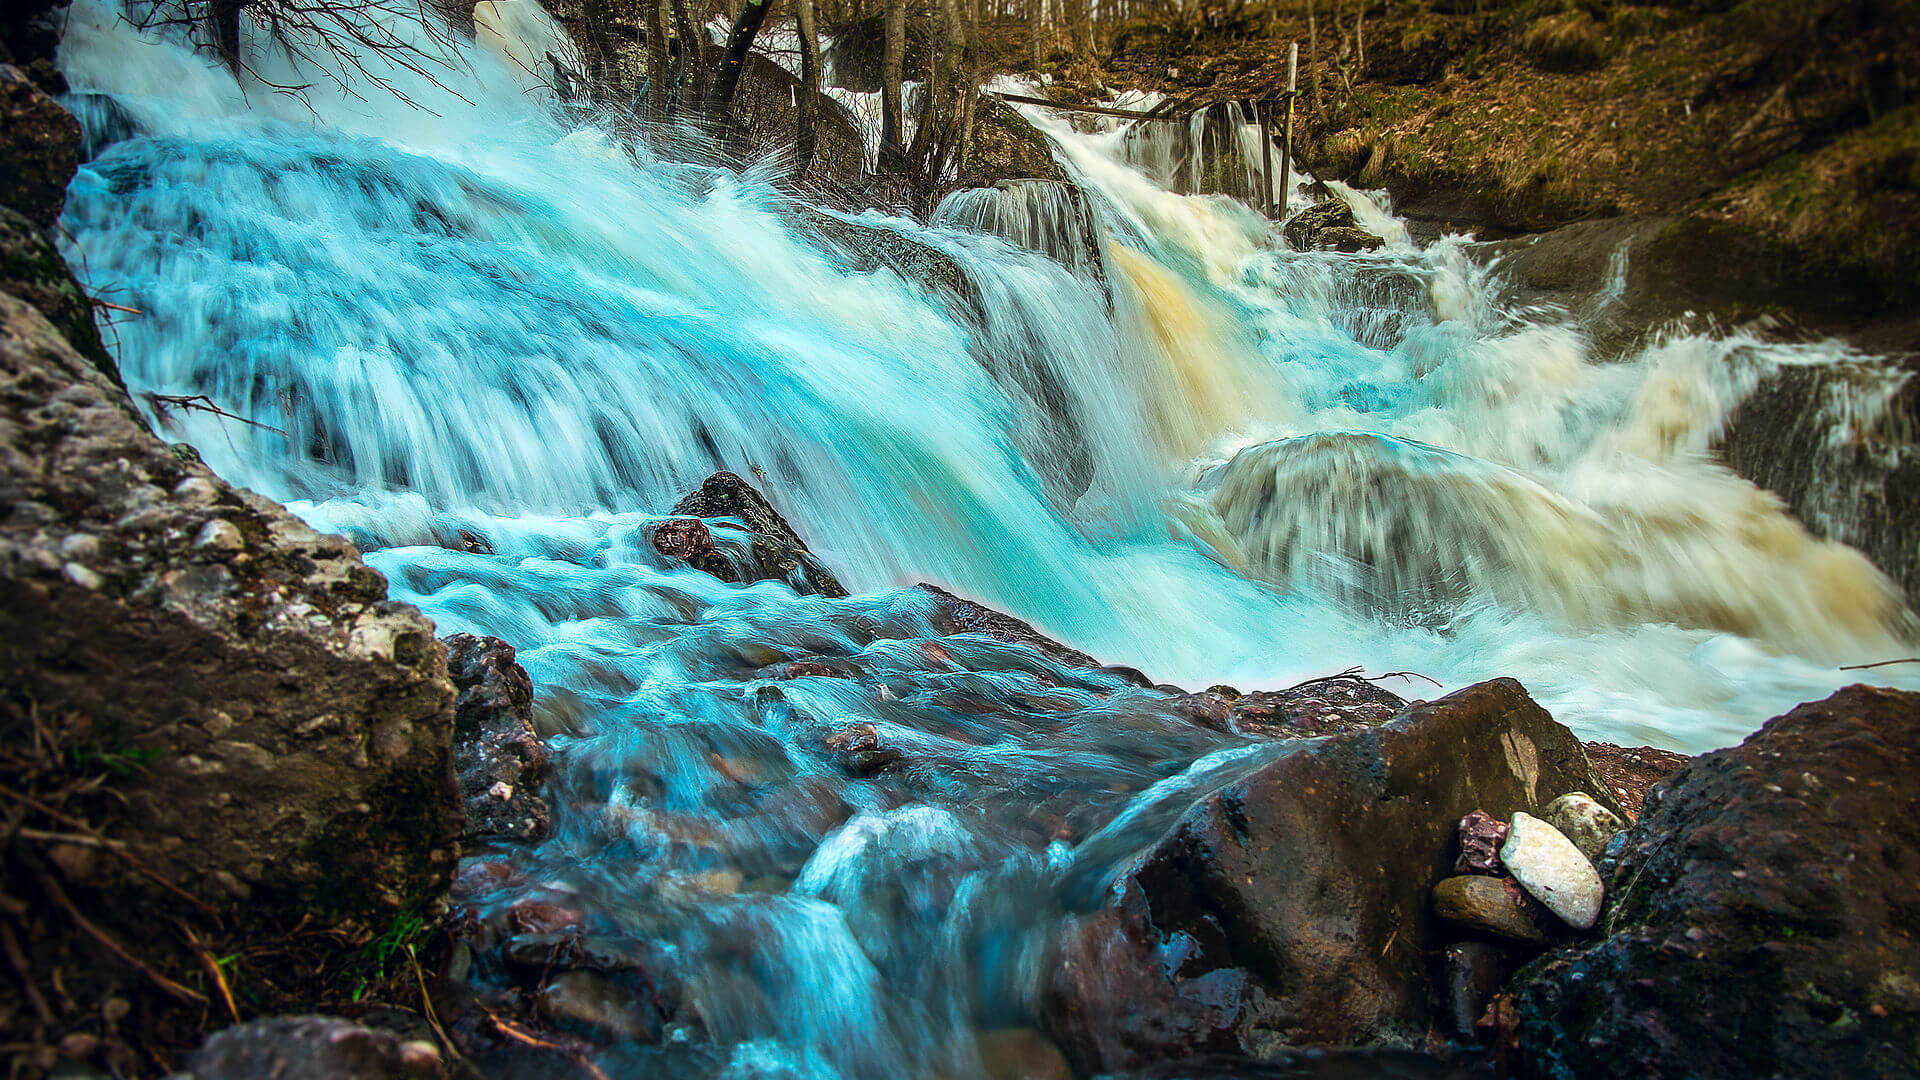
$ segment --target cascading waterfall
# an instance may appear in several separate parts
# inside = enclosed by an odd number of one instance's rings
[[[857,269],[798,229],[786,199],[748,177],[655,156],[555,111],[514,57],[544,56],[553,27],[528,0],[482,20],[495,48],[461,47],[436,85],[367,56],[423,107],[329,86],[254,41],[253,70],[312,88],[303,101],[249,88],[172,38],[137,33],[100,0],[80,0],[60,57],[98,152],[68,193],[69,257],[91,286],[144,313],[115,325],[121,366],[133,393],[199,393],[276,431],[200,414],[149,417],[222,472],[346,536],[443,630],[496,634],[518,646],[556,755],[554,835],[540,846],[480,855],[495,906],[544,897],[582,909],[591,933],[642,943],[681,1009],[671,1028],[608,1050],[604,1065],[682,1075],[981,1076],[980,1031],[1028,1026],[1048,931],[1198,795],[1257,768],[1281,748],[1183,721],[1166,695],[978,637],[937,638],[924,578],[1006,608],[1092,654],[1176,681],[1276,685],[1353,665],[1427,673],[1451,686],[1509,673],[1584,735],[1697,749],[1734,741],[1767,715],[1847,681],[1832,658],[1881,659],[1914,636],[1886,581],[1851,551],[1813,541],[1770,500],[1706,458],[1710,435],[1770,365],[1844,360],[1841,347],[1675,337],[1619,364],[1591,364],[1578,331],[1501,311],[1456,241],[1362,257],[1286,252],[1267,221],[1227,199],[1181,196],[1132,166],[1120,132],[1078,133],[1036,112],[1091,204],[1108,291],[1054,258],[1036,207],[1015,227],[954,206],[942,216],[972,233],[865,214],[856,223],[936,247],[967,280],[974,305],[888,268]],[[857,595],[839,601],[721,583],[655,552],[646,532],[679,495],[718,467],[752,476]],[[825,748],[835,734],[866,723],[915,764],[874,778],[850,777]]]

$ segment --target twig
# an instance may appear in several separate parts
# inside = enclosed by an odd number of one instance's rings
[[[417,960],[417,954],[414,946],[410,941],[406,946],[410,964],[414,972],[421,993],[424,1013],[432,1029],[456,1061],[473,1071],[477,1072],[461,1053],[439,1020],[424,979],[424,975]]]
[[[605,1073],[581,1054],[561,1045],[540,1038],[483,1008],[483,1010],[494,1027],[500,1034],[528,1046],[560,1054],[571,1060],[596,1080],[608,1080]]]
[[[1920,663],[1920,657],[1911,657],[1870,663],[1851,665],[1841,665],[1838,670],[1863,670],[1898,664]]]
[[[78,927],[123,961],[140,971],[162,990],[180,1000],[196,1004],[206,1004],[207,997],[170,979],[134,954],[105,931],[94,924],[78,911],[52,876],[43,870],[35,870],[43,889],[51,900],[65,911]]]
[[[237,1024],[241,1021],[228,981],[220,964],[206,948],[192,929],[182,920],[175,920],[189,945],[198,955],[203,965],[214,980],[233,1021]]]
[[[1322,683],[1348,680],[1374,683],[1391,678],[1409,679],[1414,678],[1422,679],[1438,687],[1443,687],[1442,683],[1420,673],[1410,671],[1385,673],[1379,676],[1370,677],[1363,674],[1364,668],[1360,666],[1354,666],[1335,674],[1309,679],[1278,691],[1284,693]]]
[[[122,842],[103,839],[98,837],[80,834],[51,832],[43,830],[22,827],[15,830],[14,835],[29,839],[52,843],[61,843],[100,848],[115,848],[123,846]]]
[[[176,885],[149,867],[129,850],[116,842],[109,841],[90,825],[33,798],[0,786],[0,795],[5,795],[50,816],[68,826],[90,835],[101,841],[103,848],[125,861],[137,871],[169,891],[217,918],[220,914],[218,909]]]
[[[157,415],[165,416],[169,409],[177,408],[186,411],[203,411],[223,418],[235,420],[285,437],[289,434],[281,429],[229,412],[215,403],[206,395],[168,395],[148,392],[144,396]]]
[[[50,1008],[32,976],[30,966],[11,927],[0,922],[0,947],[4,947],[9,962],[14,969],[30,1001],[43,1023],[52,1024],[54,1019]]]
[[[145,315],[144,311],[134,308],[113,303],[97,297],[90,297],[91,303],[96,306],[110,310],[135,315]]]

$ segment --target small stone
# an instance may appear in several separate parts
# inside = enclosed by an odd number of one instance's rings
[[[194,542],[194,547],[200,550],[215,553],[233,552],[243,550],[245,546],[244,538],[238,528],[230,522],[223,519],[216,518],[208,521],[202,526]]]
[[[1456,874],[1480,873],[1500,876],[1506,873],[1498,851],[1508,836],[1508,826],[1483,810],[1475,810],[1460,820],[1458,830],[1460,853],[1453,868]]]
[[[100,590],[104,583],[99,574],[77,562],[66,562],[62,568],[63,576],[74,585],[94,591]]]
[[[1612,838],[1626,827],[1623,821],[1613,812],[1584,792],[1573,792],[1559,797],[1547,805],[1542,813],[1543,819],[1562,833],[1590,860],[1598,860]]]
[[[1475,1024],[1483,1014],[1500,984],[1500,957],[1498,948],[1484,942],[1459,942],[1445,949],[1445,976],[1446,1018],[1450,1024],[1452,1037],[1465,1041],[1476,1039]]]
[[[1544,944],[1547,940],[1543,914],[1523,889],[1511,879],[1469,874],[1444,879],[1431,890],[1435,916],[1444,921],[1505,940],[1528,944]]]
[[[1508,870],[1527,891],[1570,926],[1580,930],[1590,929],[1598,919],[1605,889],[1589,858],[1554,826],[1521,811],[1510,820],[1510,836],[1499,853]]]

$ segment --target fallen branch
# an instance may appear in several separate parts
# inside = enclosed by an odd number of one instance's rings
[[[1278,691],[1284,693],[1323,683],[1347,680],[1375,683],[1391,678],[1411,679],[1418,678],[1431,683],[1436,687],[1443,687],[1442,683],[1421,673],[1409,671],[1384,673],[1379,676],[1370,677],[1363,674],[1364,668],[1360,666],[1354,666],[1335,674],[1309,679]]]
[[[113,311],[136,315],[145,315],[142,310],[113,303],[97,297],[91,297],[91,303],[96,306]]]
[[[10,926],[0,923],[0,947],[4,947],[4,951],[36,1013],[44,1024],[53,1024],[54,1017],[48,1004],[33,978],[31,968],[15,934]]]
[[[1863,664],[1849,665],[1841,665],[1838,670],[1866,670],[1891,665],[1901,664],[1920,663],[1920,657],[1895,659]]]
[[[200,411],[233,420],[277,434],[284,438],[289,436],[286,431],[227,411],[215,403],[207,395],[166,395],[148,392],[144,396],[157,415],[164,418],[170,410],[177,409],[184,411]]]

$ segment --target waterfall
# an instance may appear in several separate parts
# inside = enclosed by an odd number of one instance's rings
[[[125,381],[162,437],[192,443],[214,469],[350,539],[438,628],[507,638],[534,679],[539,726],[554,735],[554,835],[538,847],[475,854],[497,873],[483,916],[531,896],[579,906],[599,931],[644,944],[680,1010],[659,1043],[606,1049],[609,1074],[680,1068],[702,1075],[983,1077],[980,1033],[1030,1024],[1038,960],[1078,881],[1104,882],[1193,798],[1258,768],[1274,747],[1182,720],[1166,695],[977,636],[938,637],[925,579],[1004,608],[1092,655],[1190,685],[1278,686],[1351,666],[1424,673],[1450,687],[1509,674],[1584,736],[1697,750],[1737,741],[1767,716],[1849,681],[1834,658],[1880,659],[1912,646],[1914,626],[1884,577],[1850,550],[1812,540],[1772,499],[1714,463],[1710,440],[1767,371],[1848,361],[1838,344],[1780,345],[1738,335],[1668,338],[1619,363],[1596,363],[1578,329],[1502,309],[1456,240],[1360,258],[1287,251],[1266,219],[1232,200],[1180,194],[1231,168],[1112,128],[1084,133],[1035,110],[1087,204],[1038,185],[955,198],[932,227],[898,217],[807,212],[753,175],[669,157],[581,118],[524,68],[556,32],[529,0],[483,19],[488,45],[456,44],[432,77],[364,56],[416,104],[349,77],[343,88],[254,39],[251,68],[306,95],[266,93],[164,33],[136,32],[107,0],[78,0],[59,57],[96,151],[68,192],[66,255],[89,286],[142,313],[114,325]],[[779,582],[729,586],[656,552],[647,533],[683,492],[720,467],[751,477],[855,595],[801,597]],[[860,780],[836,764],[829,740],[862,724],[915,762],[902,775]],[[154,394],[199,394],[266,427],[152,410]],[[1246,126],[1223,114],[1183,137],[1239,145]],[[833,666],[848,678],[790,673],[794,660]]]

